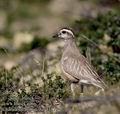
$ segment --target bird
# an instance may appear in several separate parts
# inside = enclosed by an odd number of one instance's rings
[[[76,85],[80,85],[81,90],[81,94],[84,93],[84,86],[87,85],[92,85],[100,89],[94,94],[97,95],[100,93],[100,92],[105,90],[106,86],[105,82],[103,81],[97,73],[94,68],[85,56],[80,53],[79,49],[76,44],[75,41],[75,36],[73,30],[69,28],[62,28],[52,37],[62,39],[64,40],[64,47],[62,55],[60,62],[60,66],[65,78],[70,81],[71,85],[71,90],[74,97],[75,95],[75,87]]]

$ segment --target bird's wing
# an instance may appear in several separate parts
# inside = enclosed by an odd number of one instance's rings
[[[93,68],[89,63],[85,57],[81,55],[82,56],[78,57],[74,56],[75,57],[68,56],[64,57],[64,59],[62,61],[63,70],[70,75],[76,78],[77,79],[82,80],[86,80],[90,82],[91,83],[98,83],[98,81],[101,86],[103,86],[100,84],[104,83],[100,78],[98,74],[97,74]]]

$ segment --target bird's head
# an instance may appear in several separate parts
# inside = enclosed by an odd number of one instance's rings
[[[55,37],[67,40],[68,39],[74,39],[74,34],[72,30],[67,28],[62,28],[64,29],[59,30],[59,32],[53,36],[53,37],[57,38]]]

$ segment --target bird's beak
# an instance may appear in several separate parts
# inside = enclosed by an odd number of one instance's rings
[[[54,34],[53,37],[53,38],[57,38],[58,36],[58,34]]]

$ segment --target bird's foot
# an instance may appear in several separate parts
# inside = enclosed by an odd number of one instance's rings
[[[84,96],[84,93],[80,93],[80,96]]]
[[[102,89],[98,90],[95,94],[97,96],[101,94],[101,92],[104,93],[104,89]]]

